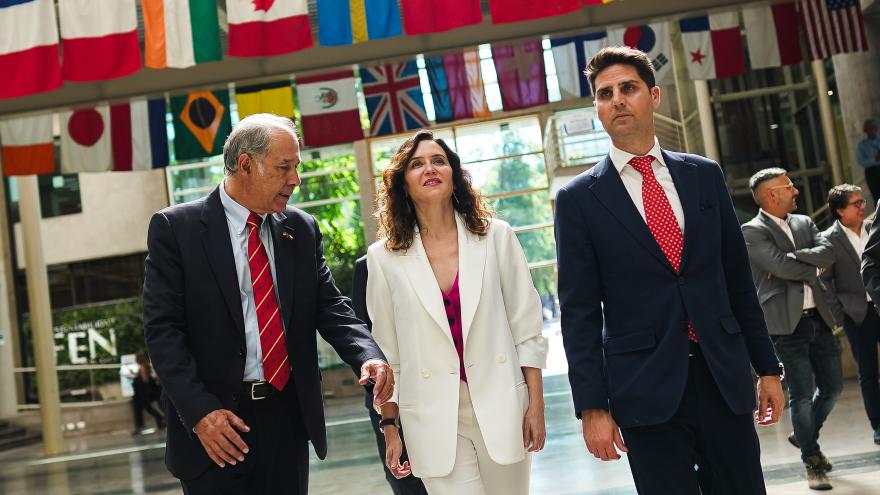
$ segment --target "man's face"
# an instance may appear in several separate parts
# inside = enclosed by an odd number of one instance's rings
[[[841,223],[848,227],[858,227],[865,219],[865,215],[866,203],[862,194],[858,192],[854,192],[849,195],[847,206],[837,210]]]
[[[653,113],[659,104],[659,87],[649,88],[641,78],[634,66],[622,64],[617,64],[608,67],[600,72],[595,79],[595,94],[594,103],[600,119],[607,133],[615,140],[646,139],[654,136]]]
[[[298,168],[301,161],[300,151],[298,143],[291,133],[279,130],[272,135],[268,153],[262,157],[250,157],[239,172],[244,180],[244,196],[241,201],[255,213],[263,213],[280,212],[284,210],[294,190],[301,182],[298,172]]]
[[[873,139],[877,137],[877,133],[878,129],[876,125],[869,125],[864,128],[867,137]]]
[[[780,210],[789,213],[796,211],[797,207],[797,198],[799,195],[799,191],[794,185],[788,176],[783,175],[769,180],[765,182],[766,187],[765,191],[768,196],[768,200]]]

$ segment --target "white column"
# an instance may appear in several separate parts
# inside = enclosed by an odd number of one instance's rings
[[[0,253],[0,418],[7,418],[17,414],[17,403],[15,375],[15,345],[18,335],[14,335],[18,328],[13,320],[12,313],[10,309],[15,299],[12,286],[12,276],[13,268],[9,249]],[[11,247],[14,243],[9,242],[8,234],[9,230],[8,210],[0,206],[0,244]],[[5,181],[0,180],[0,205],[5,204],[6,192]]]
[[[816,82],[817,99],[819,104],[820,116],[827,155],[831,170],[834,185],[841,184],[843,179],[839,154],[839,150],[830,98],[828,94],[829,88],[823,60],[815,60],[811,62],[812,72]]]
[[[699,117],[700,117],[702,135],[706,157],[717,162],[720,161],[720,154],[716,134],[716,130],[712,112],[711,103],[707,81],[703,80],[694,80]]]
[[[61,425],[59,390],[57,375],[47,271],[44,259],[41,226],[41,213],[37,177],[32,175],[17,178],[19,194],[19,208],[21,219],[26,271],[26,276],[37,379],[44,454],[49,455],[56,455],[63,452],[64,448]]]

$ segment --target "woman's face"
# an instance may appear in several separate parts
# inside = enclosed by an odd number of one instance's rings
[[[420,141],[409,162],[405,167],[405,189],[416,205],[425,205],[438,202],[450,201],[453,193],[453,172],[443,148],[435,142],[430,140]]]

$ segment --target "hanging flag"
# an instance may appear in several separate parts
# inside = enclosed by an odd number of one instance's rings
[[[548,96],[544,63],[542,42],[537,40],[520,44],[492,46],[492,53],[501,95],[503,109],[509,111],[548,103]]]
[[[0,99],[17,97],[49,91],[58,88],[62,84],[58,43],[58,34],[53,0],[1,0],[0,6],[0,73],[13,76],[0,79]]]
[[[573,98],[586,97],[592,94],[588,81],[583,73],[588,63],[599,50],[608,46],[608,40],[607,33],[603,31],[579,36],[551,39],[551,47],[562,99],[564,100]]]
[[[775,67],[799,63],[803,60],[798,35],[798,23],[795,1],[785,3],[769,5],[756,5],[744,7],[742,11],[749,55],[750,67],[756,69]]]
[[[144,34],[145,66],[158,69],[167,68],[185,68],[201,63],[221,60],[220,39],[216,0],[141,0],[144,26]]]
[[[55,150],[53,142],[52,113],[42,115],[14,118],[0,121],[0,156],[2,160],[3,176],[7,177],[17,175],[50,174],[55,171]]]
[[[810,58],[813,60],[830,58],[834,54],[859,52],[868,50],[867,39],[861,7],[859,0],[800,0],[798,7],[805,33]]]
[[[688,68],[691,79],[710,79],[730,77],[745,73],[745,63],[741,40],[738,11],[725,13],[694,17],[680,20],[681,34]]]
[[[313,46],[312,34],[309,23],[307,0],[227,0],[228,36],[229,47],[228,52],[229,56],[248,57],[267,56],[283,54],[297,51]]]
[[[370,131],[371,136],[400,133],[408,130],[423,128],[429,125],[425,110],[416,61],[412,60],[408,62],[396,64],[385,64],[359,69],[371,124]]]
[[[357,99],[354,72],[347,71],[300,77],[296,78],[296,85],[302,123],[304,145],[311,147],[317,147],[356,141],[365,138],[361,125]]]
[[[400,0],[403,13],[403,23],[406,34],[414,35],[443,32],[465,26],[483,23],[483,15],[480,0],[447,0],[443,1],[431,0]]]
[[[110,170],[112,161],[109,110],[107,105],[100,105],[96,107],[68,110],[60,113],[61,137],[60,145],[61,151],[61,169],[63,174],[69,174],[87,172],[102,172]]]
[[[81,82],[112,79],[128,75],[141,69],[141,55],[137,32],[137,18],[134,0],[58,0],[60,22],[62,58],[62,72],[65,80]]]
[[[275,82],[259,85],[236,87],[235,91],[238,110],[239,120],[251,115],[259,113],[270,113],[294,119],[294,104],[292,87],[289,78]]]
[[[393,37],[401,34],[401,19],[396,0],[317,0],[320,44],[326,46],[335,46],[356,44],[371,40]]]
[[[168,142],[166,128],[166,103],[164,98],[148,99],[141,98],[110,106],[111,140],[113,159],[113,171],[147,170],[166,167],[169,163]]]
[[[646,53],[651,60],[655,70],[657,83],[663,80],[671,73],[672,61],[672,54],[668,24],[664,22],[608,30],[608,46],[626,46],[640,50]]]
[[[426,67],[435,111],[435,121],[440,122],[450,122],[455,120],[490,116],[489,112],[480,67],[479,55],[476,49],[467,49],[461,52],[447,54],[442,56],[430,57],[425,58]]]
[[[204,158],[222,154],[222,148],[226,138],[231,131],[231,120],[229,110],[229,94],[227,89],[212,91],[199,91],[171,98],[171,109],[175,134],[174,143],[175,156],[176,160],[187,160]]]
[[[560,15],[579,10],[582,6],[581,0],[490,0],[490,10],[493,24],[510,23]]]

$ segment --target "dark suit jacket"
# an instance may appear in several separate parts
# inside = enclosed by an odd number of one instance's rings
[[[149,225],[144,292],[144,327],[146,343],[163,388],[162,404],[168,417],[166,463],[172,474],[181,479],[191,479],[202,473],[211,462],[192,430],[199,420],[213,410],[224,408],[234,411],[238,408],[244,373],[246,349],[243,317],[231,241],[218,188],[205,198],[168,208],[154,214]],[[357,373],[365,360],[384,357],[364,326],[354,315],[347,299],[339,293],[324,259],[321,234],[314,218],[289,205],[283,213],[268,216],[274,247],[277,292],[287,336],[286,340],[293,371],[292,376],[306,429],[318,457],[325,458],[327,447],[315,329]]]
[[[364,322],[369,330],[371,330],[372,324],[367,310],[366,301],[366,291],[368,274],[367,259],[366,254],[356,260],[354,267],[351,300],[353,309],[357,318]],[[366,385],[365,406],[368,410],[373,408],[373,389],[372,385]]]
[[[736,414],[750,414],[756,405],[750,362],[759,373],[769,374],[778,365],[751,279],[745,243],[719,165],[700,156],[662,151],[681,201],[685,220],[683,255],[680,274],[674,271],[634,205],[609,157],[561,188],[556,199],[556,230],[560,303],[562,311],[562,332],[576,414],[586,409],[609,409],[620,427],[661,424],[673,416],[684,392],[688,371],[687,321],[692,320],[705,359],[729,408]]]
[[[834,258],[834,262],[820,277],[825,284],[826,290],[826,299],[836,325],[844,325],[844,316],[849,316],[857,325],[861,325],[867,313],[866,290],[860,274],[861,259],[853,247],[845,231],[845,227],[839,222],[835,222],[831,227],[824,231],[823,235],[831,245]],[[870,231],[872,222],[866,221],[866,229]]]
[[[880,310],[878,306],[880,303],[880,221],[874,220],[866,246],[861,259],[861,275],[867,291],[874,303],[876,309]]]

